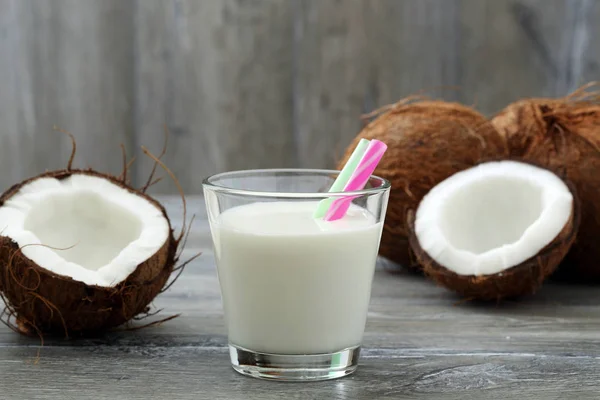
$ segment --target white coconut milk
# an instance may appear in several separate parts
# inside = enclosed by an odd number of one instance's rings
[[[343,219],[332,222],[312,219],[312,214],[317,206],[317,202],[267,202],[234,207],[224,212],[212,225],[215,252],[230,343],[253,351],[280,354],[310,354],[334,352],[361,344],[367,313],[372,279],[382,227],[369,212],[354,205]]]

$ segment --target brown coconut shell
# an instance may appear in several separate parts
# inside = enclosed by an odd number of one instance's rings
[[[406,215],[408,210],[415,208],[432,187],[455,173],[473,166],[483,161],[500,158],[506,154],[505,142],[485,117],[473,109],[462,104],[442,101],[427,100],[407,104],[401,102],[390,108],[365,127],[349,146],[338,168],[344,165],[361,138],[381,140],[388,145],[388,150],[373,173],[391,181],[391,190],[380,247],[380,255],[404,266],[419,267],[410,253]]]
[[[0,287],[9,315],[16,317],[19,326],[39,335],[50,333],[67,336],[94,334],[120,325],[130,320],[135,316],[146,311],[150,302],[157,296],[166,283],[173,271],[176,260],[177,241],[174,237],[166,212],[162,205],[152,198],[128,186],[117,178],[90,170],[66,170],[45,173],[13,186],[0,196],[0,207],[22,187],[36,179],[47,177],[64,179],[74,174],[82,174],[100,177],[128,190],[132,194],[143,197],[161,211],[169,223],[170,232],[168,240],[164,244],[153,256],[138,266],[128,278],[114,287],[104,287],[84,284],[69,277],[51,272],[36,264],[25,256],[11,238],[0,235]]]
[[[468,299],[488,301],[492,300],[497,301],[504,299],[513,298],[534,294],[546,278],[553,274],[570,249],[576,237],[581,221],[581,206],[574,188],[571,184],[568,184],[574,197],[573,208],[569,219],[557,237],[540,251],[537,255],[526,260],[522,263],[499,273],[491,275],[459,275],[449,270],[435,261],[422,249],[416,236],[414,227],[415,219],[415,213],[412,209],[408,214],[408,222],[410,230],[410,243],[413,250],[426,275],[439,285],[451,290]]]
[[[572,280],[591,282],[600,282],[600,246],[598,240],[600,233],[600,103],[591,99],[589,93],[578,92],[564,99],[532,99],[522,100],[510,105],[492,119],[492,124],[507,140],[510,154],[522,160],[532,162],[565,175],[575,186],[581,201],[582,222],[575,244],[558,272],[557,277]]]

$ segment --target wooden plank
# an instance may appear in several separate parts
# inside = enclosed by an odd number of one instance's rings
[[[6,55],[0,58],[0,70],[2,74],[2,88],[0,92],[0,121],[1,125],[0,134],[0,172],[0,191],[28,176],[33,175],[36,171],[33,153],[34,149],[32,135],[26,135],[23,131],[23,125],[27,124],[32,118],[30,82],[27,75],[21,72],[24,67],[26,50],[22,44],[19,26],[22,21],[18,0],[0,0],[0,54]]]
[[[323,168],[332,167],[337,157],[341,156],[346,145],[361,127],[359,117],[364,110],[366,98],[369,88],[369,62],[364,57],[367,45],[364,17],[366,5],[360,1],[345,1],[341,7],[340,2],[329,0],[310,0],[296,2],[295,42],[295,57],[296,73],[294,85],[294,97],[295,132],[298,148],[299,162],[302,167]]]
[[[458,5],[456,0],[430,0],[414,2],[406,2],[391,0],[380,0],[370,3],[366,11],[369,37],[368,56],[372,63],[372,78],[374,82],[371,95],[376,106],[392,103],[408,95],[421,93],[434,97],[441,97],[450,100],[458,98],[458,92],[452,86],[457,84],[460,79],[460,61],[458,57],[460,46]]]
[[[130,400],[154,398],[201,399],[400,399],[457,399],[514,398],[532,399],[597,398],[597,377],[600,372],[600,365],[595,357],[538,357],[531,355],[514,356],[501,354],[432,354],[397,351],[378,352],[365,351],[355,375],[335,381],[311,383],[275,383],[239,376],[228,364],[228,355],[224,348],[165,347],[159,346],[135,347],[107,347],[98,345],[83,347],[56,347],[43,349],[38,365],[22,361],[35,356],[36,350],[24,347],[4,348],[1,362],[3,378],[0,382],[0,391],[15,400],[78,399],[125,399]]]
[[[582,75],[577,83],[583,82],[596,81],[600,80],[600,42],[594,39],[600,37],[600,25],[593,22],[600,20],[600,3],[592,0],[588,0],[585,5],[592,8],[586,9],[586,16],[585,25],[587,29],[581,33],[582,37],[581,41],[585,44],[582,59]]]
[[[600,312],[596,306],[600,296],[594,287],[584,288],[548,284],[535,296],[517,303],[495,304],[459,304],[459,298],[421,278],[392,276],[382,271],[377,271],[375,279],[363,346],[371,351],[384,350],[401,350],[407,354],[424,354],[439,355],[462,353],[498,353],[520,357],[527,355],[538,357],[600,357]],[[168,291],[155,300],[154,306],[164,310],[159,318],[182,312],[180,317],[161,326],[133,332],[119,331],[100,337],[67,343],[59,339],[47,339],[43,349],[58,346],[154,347],[158,346],[178,348],[222,347],[226,345],[226,329],[223,319],[218,281],[211,254],[207,252],[198,262],[191,264],[180,280]],[[0,348],[19,346],[31,347],[34,355],[40,340],[20,337],[3,326],[0,329]]]
[[[136,112],[137,144],[147,146],[154,152],[159,152],[163,141],[163,124],[167,124],[171,131],[170,148],[165,160],[175,173],[187,192],[201,193],[201,181],[205,176],[221,171],[245,168],[281,167],[296,165],[292,125],[292,27],[291,2],[275,0],[255,2],[242,2],[230,0],[206,1],[185,0],[179,1],[137,1],[136,92],[137,105]],[[146,179],[151,163],[145,159],[138,167],[136,174],[140,182]],[[174,191],[174,183],[166,181],[155,187],[157,192]]]
[[[538,96],[552,96],[555,92],[554,82],[559,79],[560,69],[558,56],[560,33],[555,27],[560,25],[562,10],[557,10],[557,1],[553,0],[552,6],[543,6],[544,1],[530,0],[515,2],[481,2],[470,0],[462,0],[461,5],[461,34],[465,44],[460,56],[462,61],[462,75],[460,84],[465,94],[461,98],[476,104],[479,110],[486,113],[493,113],[521,97]]]
[[[103,171],[119,173],[121,169],[120,142],[131,148],[132,64],[132,8],[131,3],[113,0],[99,2],[92,0],[43,0],[3,1],[2,17],[8,24],[2,24],[5,33],[0,40],[3,52],[12,56],[3,58],[2,67],[9,73],[4,77],[8,90],[3,90],[0,107],[3,119],[10,126],[2,130],[2,156],[0,160],[0,185],[14,183],[36,172],[65,167],[71,151],[71,142],[65,135],[51,132],[54,125],[72,131],[77,139],[78,154],[75,166],[89,166]]]
[[[242,168],[286,166],[330,167],[361,126],[358,116],[364,112],[420,90],[477,105],[488,114],[521,96],[563,94],[589,79],[596,79],[599,66],[595,20],[599,5],[590,0],[525,0],[517,2],[481,2],[473,0],[402,2],[390,0],[336,2],[332,0],[238,2],[227,0],[209,2],[148,0],[133,2],[3,0],[1,47],[7,55],[0,64],[7,78],[0,95],[0,111],[3,122],[0,185],[5,186],[41,170],[63,167],[70,151],[68,141],[49,131],[55,123],[73,131],[79,138],[79,164],[117,173],[120,163],[118,144],[123,141],[129,149],[145,144],[158,153],[162,140],[162,125],[166,122],[172,129],[172,145],[167,160],[190,192],[199,192],[201,179],[212,172]],[[135,172],[138,183],[145,179],[151,162],[144,159]],[[174,192],[173,183],[164,183],[156,190]],[[434,89],[458,84],[463,90]],[[133,119],[138,135],[132,140]]]
[[[307,167],[333,167],[349,142],[362,129],[361,114],[383,105],[395,102],[405,96],[425,90],[432,96],[447,92],[440,87],[456,83],[458,71],[455,59],[456,45],[455,1],[430,0],[415,2],[402,2],[391,0],[337,2],[333,0],[310,0],[299,2],[296,32],[296,57],[297,71],[295,96],[296,131],[301,165]],[[454,92],[450,91],[447,98],[455,98]]]
[[[600,58],[600,53],[590,54],[590,45],[594,45],[593,29],[597,24],[598,6],[597,2],[588,0],[566,0],[560,3],[561,7],[556,7],[560,16],[552,25],[551,29],[556,31],[556,26],[564,26],[559,31],[561,35],[559,59],[559,78],[556,82],[555,90],[558,95],[568,94],[581,85],[585,83],[586,61]],[[595,75],[592,79],[599,79]]]
[[[468,103],[475,103],[482,112],[490,114],[498,111],[511,102],[523,97],[562,96],[573,90],[587,79],[596,79],[586,69],[585,59],[594,59],[589,49],[594,21],[591,11],[598,6],[593,1],[581,0],[535,0],[484,2],[473,0],[461,0],[460,17],[461,28],[460,33],[463,45],[459,48],[461,68],[459,84],[463,89],[460,99]]]

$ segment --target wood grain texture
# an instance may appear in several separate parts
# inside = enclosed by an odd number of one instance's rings
[[[558,95],[563,94],[574,90],[581,85],[585,83],[586,75],[585,69],[587,60],[598,57],[598,54],[590,54],[590,47],[594,41],[592,29],[597,25],[597,17],[600,6],[596,1],[590,0],[566,0],[563,10],[557,10],[564,15],[564,29],[561,30],[562,34],[558,56],[557,56],[560,73],[555,88]],[[591,79],[598,79],[597,75]],[[552,29],[556,26],[554,21]]]
[[[540,96],[552,96],[555,92],[554,82],[558,80],[559,68],[556,64],[561,30],[552,28],[562,20],[562,10],[555,10],[562,7],[544,7],[541,1],[534,0],[516,1],[481,2],[470,0],[461,0],[460,25],[461,44],[460,48],[462,64],[460,80],[456,83],[462,88],[461,100],[467,100],[485,113],[492,114],[521,97]],[[555,14],[548,17],[548,13]]]
[[[365,111],[365,101],[370,88],[370,62],[366,57],[367,42],[365,16],[368,4],[362,1],[313,0],[303,1],[295,1],[294,53],[295,59],[294,100],[295,134],[297,142],[300,166],[318,168],[332,167],[336,158],[342,155],[347,143],[358,131],[361,125],[359,116]]]
[[[387,0],[370,1],[367,10],[368,53],[366,57],[371,61],[371,77],[373,81],[370,103],[374,106],[381,106],[398,101],[400,98],[415,94],[423,94],[434,97],[442,97],[447,100],[457,100],[461,93],[456,86],[460,81],[463,61],[460,57],[461,38],[459,29],[460,11],[458,1],[428,0],[415,2]]]
[[[495,399],[516,398],[531,399],[596,398],[600,387],[596,379],[600,371],[600,295],[595,287],[547,284],[535,295],[518,301],[498,304],[462,302],[453,294],[416,275],[390,275],[380,269],[376,271],[359,369],[354,376],[334,381],[303,384],[283,384],[242,377],[231,370],[226,349],[226,329],[223,321],[218,280],[211,249],[210,234],[201,198],[189,197],[189,206],[198,213],[184,257],[201,250],[205,253],[188,267],[179,281],[168,291],[156,299],[154,307],[163,308],[162,317],[181,312],[181,317],[159,326],[136,331],[121,330],[99,337],[73,341],[49,339],[40,350],[38,340],[17,335],[4,327],[0,327],[0,398],[20,399],[146,399],[150,398],[211,399],[322,399],[405,399]],[[181,225],[181,204],[176,197],[163,197],[163,201],[176,226]]]
[[[600,41],[593,39],[600,37],[600,24],[593,22],[600,20],[600,3],[593,1],[588,1],[591,5],[586,15],[587,19],[586,31],[583,37],[586,43],[585,50],[583,54],[582,71],[583,69],[582,77],[579,79],[583,82],[590,81],[600,81]]]
[[[5,55],[0,58],[0,69],[3,78],[0,88],[0,171],[0,190],[23,178],[36,172],[35,162],[33,158],[33,132],[28,134],[22,130],[23,125],[31,122],[33,118],[33,111],[31,107],[31,94],[30,87],[31,83],[21,71],[26,68],[26,51],[22,45],[22,37],[19,27],[22,22],[22,10],[17,0],[0,0],[0,54]]]
[[[483,2],[475,0],[461,0],[459,13],[460,23],[460,45],[458,51],[461,64],[461,72],[456,84],[463,88],[460,100],[467,103],[474,103],[485,114],[495,113],[509,103],[524,97],[562,96],[567,94],[586,82],[598,78],[587,68],[597,62],[598,52],[591,51],[594,23],[593,13],[599,5],[595,1],[581,0],[558,0],[554,1],[530,0]]]
[[[45,170],[65,167],[71,150],[71,142],[64,134],[52,132],[54,124],[70,131],[76,136],[78,145],[77,165],[114,173],[121,170],[121,153],[119,146],[122,142],[131,151],[133,94],[132,87],[133,40],[131,3],[115,0],[98,2],[93,0],[65,0],[11,1],[3,0],[0,45],[3,56],[0,66],[3,78],[0,90],[0,114],[3,124],[9,124],[1,130],[2,149],[0,153],[0,187],[5,187],[31,175]]]
[[[364,1],[308,0],[296,2],[295,57],[296,72],[295,85],[295,116],[297,141],[300,164],[305,167],[333,168],[350,141],[362,128],[361,115],[376,108],[396,101],[402,97],[425,91],[432,96],[447,91],[441,88],[456,81],[458,70],[455,45],[456,29],[455,1],[430,0],[415,2],[388,0]],[[449,98],[457,97],[451,92]]]
[[[173,170],[186,191],[200,192],[202,178],[214,173],[233,169],[293,166],[295,162],[292,117],[292,25],[291,2],[274,0],[244,2],[229,0],[218,1],[172,0],[139,0],[137,4],[136,27],[137,31],[136,112],[137,142],[158,153],[163,143],[163,125],[167,124],[171,132],[171,146],[164,160]],[[140,181],[146,178],[151,163],[145,160],[138,165],[137,176]],[[156,191],[174,191],[172,182],[161,182]]]
[[[350,141],[362,127],[361,114],[417,92],[475,105],[486,114],[492,114],[520,97],[563,95],[586,82],[600,78],[599,26],[600,4],[593,0],[432,0],[410,1],[384,0],[263,0],[249,1],[227,0],[202,1],[190,0],[0,0],[0,50],[5,56],[0,61],[0,123],[0,189],[43,170],[64,167],[70,151],[69,140],[51,131],[54,124],[72,131],[78,139],[77,165],[118,173],[121,165],[120,142],[139,158],[132,171],[135,185],[145,182],[152,162],[139,151],[143,144],[156,154],[162,148],[164,124],[171,130],[169,151],[164,160],[171,167],[188,193],[200,193],[203,177],[224,170],[271,167],[332,167]],[[175,185],[168,179],[153,188],[156,193],[175,193]]]
[[[34,352],[24,347],[7,348],[2,352],[14,362],[5,361],[0,389],[12,399],[43,400],[58,398],[68,400],[95,398],[99,400],[140,399],[212,399],[216,400],[259,399],[433,399],[472,400],[513,398],[558,400],[566,398],[597,399],[597,376],[600,371],[600,363],[594,358],[515,356],[499,354],[439,354],[365,351],[359,369],[354,376],[335,381],[315,383],[278,383],[261,381],[237,375],[227,364],[228,355],[223,347],[190,348],[166,347],[110,347],[96,345],[85,347],[54,347],[46,349],[38,365],[18,361]]]

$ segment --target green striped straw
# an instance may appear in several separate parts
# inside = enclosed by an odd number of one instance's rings
[[[341,192],[343,190],[363,156],[369,144],[369,140],[365,139],[361,139],[353,152],[329,190],[329,192]],[[313,215],[313,218],[323,218],[334,199],[332,198],[328,198],[321,200],[316,210]]]

